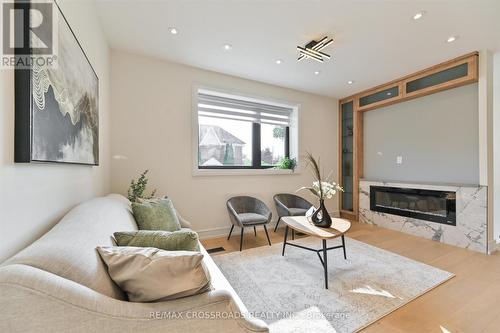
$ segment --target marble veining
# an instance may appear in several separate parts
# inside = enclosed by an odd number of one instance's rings
[[[413,184],[393,182],[372,181],[360,180],[359,199],[359,218],[360,222],[372,224],[438,241],[444,243],[461,247],[485,253],[487,252],[487,186],[462,185],[458,186],[448,185],[437,185]],[[456,191],[456,226],[446,225],[423,220],[380,212],[370,211],[370,186],[384,186],[449,191]]]

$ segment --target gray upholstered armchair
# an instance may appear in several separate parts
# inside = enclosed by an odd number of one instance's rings
[[[276,207],[278,214],[278,219],[274,231],[276,232],[278,225],[280,221],[282,216],[304,216],[308,209],[309,209],[313,206],[310,202],[303,198],[299,196],[292,194],[284,193],[280,193],[282,194],[277,194],[273,197]]]
[[[269,245],[271,244],[266,226],[271,220],[272,214],[269,208],[265,204],[265,203],[253,197],[245,196],[237,196],[229,199],[226,203],[230,219],[232,224],[228,238],[227,239],[229,240],[235,225],[241,228],[240,244],[240,252],[242,249],[244,228],[253,226],[255,235],[256,237],[256,226],[263,225]]]

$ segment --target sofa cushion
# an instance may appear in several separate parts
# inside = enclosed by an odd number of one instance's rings
[[[262,224],[267,222],[267,217],[263,215],[255,213],[239,213],[238,216],[241,222],[245,225]]]
[[[210,277],[208,271],[203,262],[204,255],[198,252],[186,251],[166,251],[155,248],[129,247],[97,247],[97,250],[108,267],[109,275],[127,294],[131,302],[153,302],[181,298],[201,293],[210,290]]]
[[[24,264],[47,271],[78,283],[105,295],[117,299],[126,300],[126,296],[110,277],[106,267],[95,250],[96,246],[114,245],[111,236],[116,230],[130,231],[137,230],[137,226],[131,212],[130,203],[125,197],[118,195],[111,195],[90,200],[79,205],[72,210],[46,234],[29,246],[1,265],[18,264]]]
[[[162,199],[147,200],[132,203],[132,210],[138,226],[142,230],[154,230],[173,231],[180,230],[181,226],[174,207],[171,200],[168,198],[160,198]]]
[[[198,234],[190,229],[184,228],[180,230],[172,232],[154,230],[145,230],[121,232],[115,232],[114,235],[117,246],[151,247],[172,251],[200,251],[199,245]]]

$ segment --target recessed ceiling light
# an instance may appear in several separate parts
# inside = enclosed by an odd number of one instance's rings
[[[322,72],[318,70],[314,71],[315,76],[316,75],[318,75]]]
[[[422,18],[425,14],[426,13],[425,11],[421,11],[421,12],[416,13],[413,17],[414,20],[418,20]]]
[[[282,59],[278,59],[274,62],[279,65],[283,63],[283,60]]]
[[[180,32],[176,29],[178,28],[172,27],[171,28],[170,26],[169,31],[172,35],[176,35]]]
[[[458,38],[458,36],[450,36],[446,41],[447,43],[451,43],[457,40]]]
[[[349,85],[351,85],[355,82],[351,80],[347,81],[348,86]]]
[[[224,44],[223,47],[223,49],[227,51],[232,49],[232,45],[230,44]]]

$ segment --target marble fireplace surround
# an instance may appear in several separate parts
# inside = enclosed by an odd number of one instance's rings
[[[476,185],[438,184],[409,183],[407,182],[360,180],[359,199],[359,221],[365,223],[379,226],[430,239],[444,243],[480,252],[487,253],[487,187]],[[382,186],[421,189],[435,190],[456,192],[456,226],[447,225],[434,222],[380,212],[370,210],[370,186]]]

